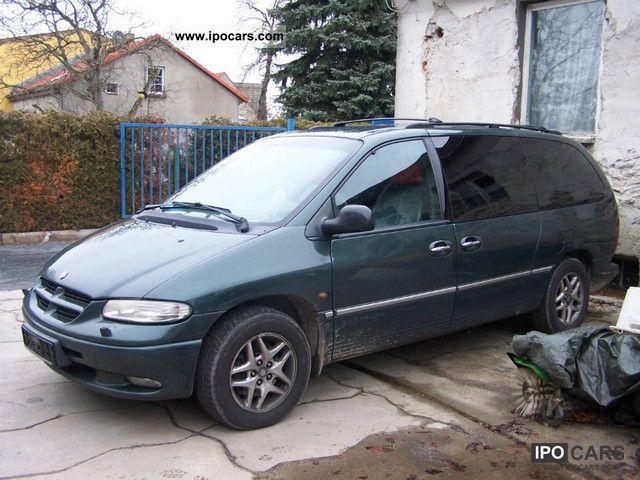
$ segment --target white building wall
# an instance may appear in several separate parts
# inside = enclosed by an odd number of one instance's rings
[[[517,122],[520,117],[520,96],[525,2],[518,0],[412,0],[398,16],[398,42],[395,113],[397,117],[437,117],[447,121],[487,121],[505,123]],[[596,132],[588,147],[606,172],[617,196],[621,220],[621,236],[617,253],[640,258],[640,121],[640,0],[608,0],[606,4]]]

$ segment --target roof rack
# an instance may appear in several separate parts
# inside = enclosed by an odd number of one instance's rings
[[[391,124],[395,121],[409,121],[416,122],[405,126],[404,128],[421,128],[437,126],[437,127],[458,126],[474,126],[492,128],[509,128],[536,131],[559,135],[563,135],[560,131],[548,129],[542,126],[528,125],[511,124],[476,122],[444,122],[437,118],[433,117],[426,119],[391,117],[380,117],[376,118],[366,118],[350,120],[336,122],[329,128],[344,127],[350,124],[358,123],[369,122],[373,125],[382,126]]]
[[[559,135],[563,135],[560,131],[549,129],[542,126],[528,125],[495,123],[473,122],[439,122],[435,124],[428,121],[423,121],[421,124],[419,123],[409,125],[404,128],[424,128],[424,124],[426,123],[430,126],[444,127],[451,126],[475,126],[491,128],[509,128],[526,130],[537,131]]]
[[[429,123],[434,124],[442,123],[442,121],[434,117],[427,119],[408,118],[392,117],[377,117],[373,118],[365,118],[349,120],[335,122],[331,127],[344,127],[350,124],[357,123],[370,122],[375,125],[377,123],[380,127],[389,123],[386,122],[397,121],[395,120],[406,121],[425,122]]]

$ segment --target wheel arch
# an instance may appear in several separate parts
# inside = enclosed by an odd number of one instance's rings
[[[583,249],[576,249],[570,251],[566,253],[566,258],[574,258],[580,261],[585,267],[588,273],[590,273],[591,267],[593,260],[591,253],[587,250]]]
[[[231,313],[243,308],[259,306],[272,308],[288,315],[300,326],[308,340],[311,353],[312,371],[312,376],[318,376],[327,360],[325,352],[327,342],[325,338],[325,329],[322,323],[324,319],[319,314],[311,303],[300,296],[281,294],[273,294],[254,298],[243,302],[236,305],[227,311],[216,323],[223,321]],[[213,330],[213,326],[207,334],[208,335]]]

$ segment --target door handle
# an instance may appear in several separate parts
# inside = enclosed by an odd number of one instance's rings
[[[472,235],[463,237],[460,243],[462,250],[469,252],[478,250],[481,246],[481,238],[476,235]]]
[[[452,249],[452,243],[448,241],[444,240],[439,240],[432,242],[429,246],[429,250],[433,256],[440,257],[448,255]]]

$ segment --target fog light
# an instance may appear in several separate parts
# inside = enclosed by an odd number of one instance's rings
[[[138,377],[128,376],[127,379],[131,384],[142,387],[149,388],[158,388],[162,387],[162,383],[152,379]]]

